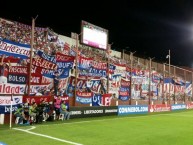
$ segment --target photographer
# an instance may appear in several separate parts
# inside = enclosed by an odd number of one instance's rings
[[[14,117],[15,115],[16,119],[19,118],[19,120],[15,123],[18,124],[23,124],[23,121],[25,117],[24,112],[23,106],[20,104],[17,109],[15,113],[14,112]]]
[[[38,114],[41,115],[42,115],[42,121],[46,121],[49,117],[49,114],[48,114],[50,110],[50,104],[44,100],[42,100],[39,106],[39,110],[42,111]]]
[[[37,110],[37,106],[36,102],[33,102],[29,108],[29,112],[30,120],[31,123],[35,123],[36,122]]]

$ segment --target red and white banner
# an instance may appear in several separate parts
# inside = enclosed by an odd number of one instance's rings
[[[27,103],[32,104],[33,102],[37,102],[35,103],[40,104],[41,101],[43,100],[47,102],[50,102],[51,100],[51,96],[23,96],[23,103]]]
[[[155,112],[160,112],[171,111],[171,105],[163,104],[159,104],[157,105],[149,105],[149,111],[150,113]]]

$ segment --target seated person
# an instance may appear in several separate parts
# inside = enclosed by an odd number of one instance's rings
[[[15,113],[14,114],[15,118],[16,116],[16,120],[18,116],[19,117],[19,121],[15,123],[19,124],[23,124],[23,121],[25,117],[23,108],[21,104],[20,104],[17,109]]]
[[[29,115],[31,119],[32,122],[36,122],[37,110],[37,105],[34,101],[31,106],[29,108]]]
[[[70,112],[68,110],[68,106],[64,103],[67,103],[63,100],[61,104],[60,111],[61,114],[64,114],[64,119],[62,120],[69,120],[70,116]]]

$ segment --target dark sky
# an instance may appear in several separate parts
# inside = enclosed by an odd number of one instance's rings
[[[73,32],[80,33],[80,23],[82,19],[93,24],[109,30],[109,43],[113,43],[112,48],[118,51],[125,49],[128,51],[135,51],[137,56],[148,58],[149,57],[155,57],[154,61],[163,62],[167,62],[166,56],[170,48],[171,52],[171,64],[179,66],[186,66],[193,67],[193,0],[138,0],[106,1],[59,1],[55,0],[55,1],[40,3],[40,1],[29,1],[21,2],[17,1],[11,2],[9,1],[1,2],[0,17],[27,23],[27,24],[31,24],[31,17],[35,18],[37,14],[36,26],[48,27],[52,28],[56,32],[70,37],[70,33]]]

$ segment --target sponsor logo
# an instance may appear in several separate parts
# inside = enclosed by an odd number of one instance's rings
[[[86,110],[85,109],[84,114],[98,114],[103,113],[103,110]]]

